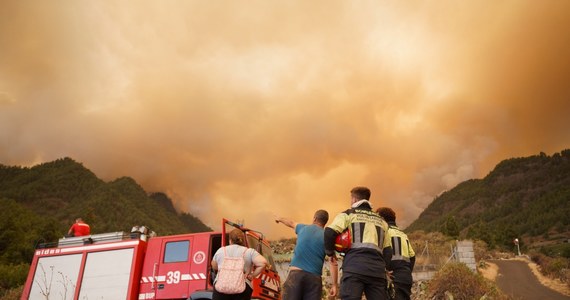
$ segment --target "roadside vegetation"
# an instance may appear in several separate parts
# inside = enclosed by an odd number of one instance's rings
[[[435,274],[431,280],[421,281],[415,281],[412,291],[412,299],[420,300],[437,299],[496,299],[501,300],[510,298],[501,292],[494,282],[485,278],[479,273],[471,271],[465,264],[457,262],[453,259],[452,254],[453,248],[456,244],[457,240],[452,237],[443,234],[439,232],[432,232],[426,233],[422,231],[416,231],[408,234],[416,253],[416,260],[415,271],[433,271]],[[480,262],[493,257],[496,252],[490,251],[486,243],[479,240],[474,240],[474,253],[476,261]]]
[[[564,242],[564,244],[547,247],[543,247],[537,250],[532,250],[529,254],[531,260],[540,266],[540,270],[543,275],[549,278],[559,280],[564,283],[570,288],[570,244]]]
[[[509,297],[503,294],[493,282],[484,278],[482,275],[473,272],[463,263],[452,262],[447,264],[437,272],[435,276],[427,285],[427,292],[423,294],[427,297],[418,297],[414,299],[494,299],[498,300],[505,299],[509,299]]]

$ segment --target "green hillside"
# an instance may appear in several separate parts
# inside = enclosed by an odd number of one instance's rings
[[[516,237],[522,238],[527,244],[552,239],[570,239],[570,149],[549,156],[543,153],[529,157],[508,159],[501,162],[484,178],[471,180],[462,183],[438,196],[407,229],[407,231],[423,230],[428,232],[440,231],[452,236],[483,239],[491,246],[512,247],[512,240]]]
[[[160,235],[167,235],[194,232],[212,231],[197,218],[187,213],[177,213],[170,199],[163,193],[149,194],[131,178],[123,177],[110,182],[105,182],[98,178],[81,164],[69,158],[65,158],[28,168],[0,165],[0,242],[0,297],[6,289],[24,283],[28,265],[31,261],[35,247],[38,243],[55,242],[66,233],[76,217],[82,217],[90,226],[93,234],[106,232],[129,231],[135,225],[145,225]]]

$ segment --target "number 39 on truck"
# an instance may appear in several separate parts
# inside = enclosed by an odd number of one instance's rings
[[[145,226],[135,227],[129,233],[121,232],[106,233],[72,238],[60,239],[57,245],[43,245],[35,251],[21,300],[50,299],[126,299],[130,300],[167,299],[205,300],[213,297],[213,281],[210,263],[215,252],[223,245],[230,244],[226,233],[237,227],[245,233],[247,247],[255,249],[267,259],[268,265],[264,271],[252,281],[253,290],[252,299],[281,300],[281,290],[280,279],[275,267],[272,250],[263,234],[223,219],[222,232],[210,232],[163,236],[150,236]]]

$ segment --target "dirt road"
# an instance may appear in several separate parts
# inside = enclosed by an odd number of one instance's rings
[[[561,300],[568,300],[570,297],[561,294],[541,285],[530,269],[526,262],[515,260],[493,260],[489,262],[496,264],[499,268],[496,280],[497,284],[502,291],[516,299],[538,299]]]

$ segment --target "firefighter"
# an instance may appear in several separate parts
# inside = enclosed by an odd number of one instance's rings
[[[71,227],[68,232],[68,236],[76,237],[90,235],[90,226],[81,219],[83,218],[77,218],[74,223]]]
[[[351,247],[347,251],[343,260],[340,294],[342,300],[360,300],[363,294],[369,299],[381,300],[388,299],[387,288],[386,262],[391,260],[392,251],[388,231],[388,224],[373,210],[369,201],[371,193],[367,187],[356,187],[351,190],[351,208],[337,215],[331,224],[325,228],[324,242],[326,254],[330,256],[335,255],[335,241],[337,236],[348,228],[350,233]]]
[[[317,210],[313,217],[312,224],[302,224],[283,217],[276,217],[275,221],[295,230],[297,237],[297,241],[286,281],[283,286],[283,300],[320,300],[322,293],[322,271],[325,258],[324,239],[324,228],[329,218],[328,212],[324,210]],[[330,292],[330,296],[336,296],[337,292],[338,278],[338,265],[334,255],[330,260],[330,267],[332,278],[332,286]]]
[[[377,213],[389,224],[389,233],[391,237],[392,251],[392,259],[388,264],[387,269],[392,273],[391,275],[395,290],[395,300],[409,300],[411,296],[411,290],[413,282],[412,273],[415,262],[415,253],[406,234],[397,227],[396,222],[396,214],[391,208],[385,207],[377,209]]]

